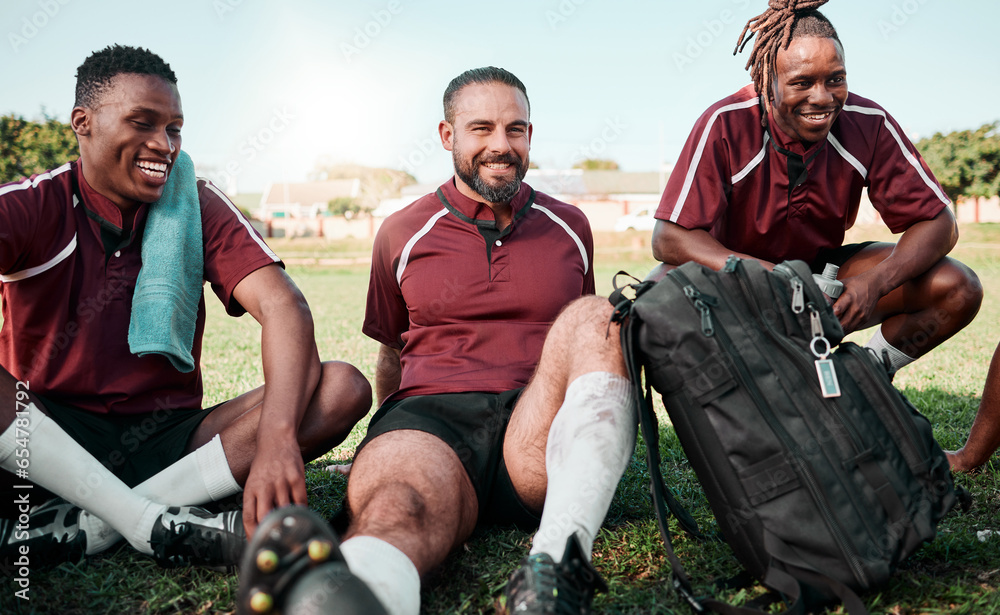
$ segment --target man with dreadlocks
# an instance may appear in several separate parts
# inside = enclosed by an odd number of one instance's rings
[[[91,54],[77,70],[76,101],[69,120],[79,144],[80,159],[25,180],[0,187],[0,291],[4,323],[0,335],[0,469],[0,485],[7,485],[3,502],[17,504],[14,513],[0,514],[0,561],[9,566],[23,555],[35,566],[79,559],[103,551],[121,539],[166,566],[187,565],[236,566],[248,534],[272,508],[306,501],[303,460],[319,456],[341,441],[370,407],[371,388],[359,371],[345,363],[319,362],[308,305],[273,253],[226,196],[209,182],[195,178],[190,158],[180,150],[183,115],[174,73],[160,57],[145,49],[115,45]],[[207,280],[232,316],[249,312],[261,325],[264,386],[212,407],[203,408],[200,351],[206,316],[202,287]],[[171,306],[152,301],[159,321],[186,322],[187,341],[174,329],[167,331],[188,356],[132,349],[132,327],[149,273],[157,283],[158,297],[190,281],[190,293],[171,319]],[[245,507],[216,514],[195,506],[242,492]],[[155,328],[156,321],[147,319],[141,333]],[[170,250],[184,242],[184,255]],[[58,497],[46,501],[42,488]]]
[[[923,355],[965,327],[977,313],[983,292],[977,276],[966,266],[946,256],[957,240],[957,226],[947,197],[895,120],[876,103],[848,92],[843,47],[832,24],[817,10],[826,0],[771,0],[768,10],[748,22],[737,45],[737,52],[756,34],[748,65],[754,82],[710,107],[698,120],[685,145],[657,209],[653,241],[653,256],[668,266],[693,260],[718,270],[730,254],[759,260],[767,267],[786,259],[802,259],[821,272],[827,262],[837,265],[845,289],[832,307],[847,332],[882,323],[867,346],[890,360],[892,373]],[[897,244],[871,242],[842,246],[846,230],[855,222],[864,188],[889,229],[902,234]]]

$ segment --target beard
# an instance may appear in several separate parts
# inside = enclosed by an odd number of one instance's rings
[[[488,203],[509,203],[520,190],[521,183],[526,174],[529,164],[527,158],[522,160],[517,154],[510,153],[500,156],[491,156],[484,154],[475,157],[467,163],[460,150],[456,146],[453,150],[453,159],[456,173],[461,180],[478,194]],[[511,164],[516,170],[515,177],[507,181],[501,180],[497,183],[489,183],[482,176],[479,170],[481,165],[486,163],[502,163]]]

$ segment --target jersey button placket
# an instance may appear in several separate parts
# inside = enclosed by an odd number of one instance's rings
[[[502,240],[498,239],[494,241],[494,247],[491,251],[491,283],[497,283],[508,282],[510,273],[509,270],[509,256],[507,248]]]

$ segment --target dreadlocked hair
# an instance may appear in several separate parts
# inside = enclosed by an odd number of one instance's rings
[[[750,71],[756,91],[762,96],[765,105],[769,108],[770,91],[772,76],[775,70],[775,62],[778,51],[787,48],[793,39],[808,36],[834,39],[839,43],[839,38],[831,22],[817,10],[829,0],[769,0],[769,8],[759,15],[749,20],[741,33],[734,52],[734,56],[743,50],[753,36],[757,35],[745,68]],[[765,113],[762,123],[767,122]]]
[[[113,78],[120,74],[137,74],[158,76],[172,84],[177,84],[176,75],[167,63],[155,53],[140,47],[123,46],[115,44],[93,53],[77,68],[77,75],[75,106],[82,107],[93,107],[104,93],[110,88]]]

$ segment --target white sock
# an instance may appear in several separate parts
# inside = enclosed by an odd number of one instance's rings
[[[887,351],[891,367],[889,371],[890,375],[895,374],[898,370],[915,361],[916,359],[907,355],[887,342],[883,335],[881,325],[876,332],[866,345],[866,348],[874,350],[877,357],[882,361],[882,350]]]
[[[356,536],[343,542],[339,547],[352,573],[363,581],[391,615],[418,615],[420,611],[420,580],[418,572],[411,560],[400,550],[387,542],[371,536]]]
[[[212,440],[148,479],[133,489],[135,493],[161,503],[176,506],[198,505],[218,500],[241,491],[241,487],[236,481],[231,470],[222,444],[220,435],[216,435]]]
[[[607,372],[591,372],[578,377],[568,386],[563,403],[551,425],[546,448],[547,491],[540,526],[533,539],[531,554],[548,553],[556,562],[561,561],[568,538],[575,532],[585,553],[589,560],[596,534],[603,522],[620,479],[631,459],[636,440],[637,420],[631,384],[627,378]]]
[[[134,488],[133,493],[165,505],[176,506],[201,505],[210,501],[217,501],[241,490],[230,469],[219,435],[216,435],[212,440],[169,466]],[[89,512],[84,511],[80,518],[81,529],[85,530],[87,537],[86,555],[92,555],[107,549],[122,537],[106,523]]]
[[[131,489],[84,449],[55,422],[43,413],[34,404],[30,404],[0,436],[0,467],[13,473],[26,472],[25,478],[105,520],[138,550],[147,554],[153,553],[148,542],[154,523],[165,507],[133,493]],[[27,442],[28,457],[17,457],[15,449],[23,448],[21,442]],[[25,467],[19,466],[17,461],[28,459]]]

